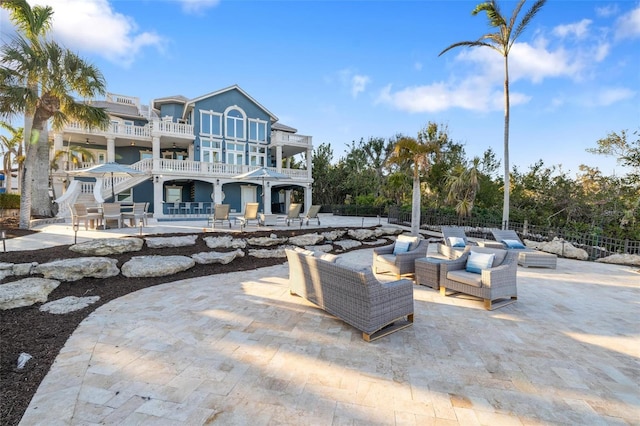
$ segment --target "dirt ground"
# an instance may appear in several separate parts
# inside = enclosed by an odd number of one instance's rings
[[[197,265],[188,270],[171,276],[156,278],[127,278],[120,275],[110,279],[98,279],[88,278],[73,282],[62,282],[49,296],[49,300],[55,300],[68,296],[100,296],[98,302],[82,310],[62,315],[56,315],[39,311],[40,304],[0,312],[0,425],[17,425],[37,389],[60,350],[81,321],[97,308],[113,299],[144,288],[164,283],[202,276],[247,270],[283,263],[286,259],[262,259],[246,255],[226,265]],[[67,245],[45,249],[22,252],[0,253],[0,262],[18,263],[31,262],[45,263],[51,260],[83,256],[68,250]],[[112,256],[120,266],[134,256],[155,255],[188,255],[204,251],[210,251],[203,239],[208,234],[200,234],[194,246],[171,248],[150,249],[144,244],[141,251]],[[237,238],[264,235],[292,236],[310,232],[309,230],[255,232],[248,234],[232,234]],[[11,224],[0,223],[0,228],[6,231],[8,238],[13,238],[33,231],[10,229]],[[17,359],[23,351],[33,357],[23,369],[17,369]],[[11,281],[7,279],[1,285]],[[170,234],[153,236],[170,236]]]

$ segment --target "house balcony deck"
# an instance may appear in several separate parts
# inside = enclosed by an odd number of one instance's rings
[[[111,123],[107,126],[103,128],[90,128],[78,122],[69,122],[64,128],[64,132],[70,133],[99,135],[106,137],[110,136],[117,137],[123,137],[128,139],[149,140],[154,136],[160,137],[165,136],[177,137],[192,140],[195,138],[192,124],[177,123],[159,120],[155,120],[145,126],[127,125],[116,123]]]

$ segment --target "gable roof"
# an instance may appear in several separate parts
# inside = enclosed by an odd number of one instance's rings
[[[271,125],[272,130],[278,130],[286,132],[295,133],[297,133],[297,129],[285,125],[280,123],[275,123]]]
[[[237,85],[233,85],[226,88],[197,97],[188,101],[185,106],[185,116],[187,111],[193,107],[195,103],[201,100],[221,94],[232,90],[236,90],[246,97],[268,115],[269,115],[272,123],[278,122],[278,118]]]

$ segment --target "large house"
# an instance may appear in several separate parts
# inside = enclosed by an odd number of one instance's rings
[[[60,216],[69,217],[71,204],[81,202],[91,205],[107,202],[147,202],[154,218],[165,219],[206,216],[215,203],[229,204],[232,212],[242,213],[246,202],[259,202],[261,211],[267,214],[284,212],[291,201],[303,202],[305,212],[312,205],[311,186],[312,137],[297,134],[296,129],[278,123],[278,118],[239,87],[236,85],[192,99],[181,96],[169,96],[153,100],[150,105],[141,105],[137,97],[108,94],[104,101],[94,101],[94,105],[105,108],[111,118],[110,126],[102,129],[88,128],[77,123],[68,123],[61,132],[53,132],[53,154],[57,160],[57,169],[53,173],[53,183]],[[113,162],[128,166],[138,172],[92,175],[81,171],[95,164]],[[238,178],[242,174],[265,167],[273,176],[259,178]],[[88,161],[88,153],[92,153],[93,161]]]

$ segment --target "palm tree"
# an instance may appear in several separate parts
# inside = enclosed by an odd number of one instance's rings
[[[503,229],[508,229],[509,213],[510,174],[509,157],[509,118],[510,112],[509,89],[508,56],[514,43],[534,17],[545,4],[547,0],[537,0],[516,26],[516,20],[526,0],[520,0],[513,11],[511,17],[508,22],[500,11],[499,6],[495,0],[491,0],[480,4],[472,11],[472,16],[485,11],[490,27],[496,28],[496,32],[484,34],[477,41],[465,41],[452,44],[441,52],[439,56],[452,49],[460,46],[473,47],[489,47],[504,56],[504,100],[505,104],[504,125],[504,178],[503,223]]]
[[[469,167],[459,164],[452,169],[447,177],[446,187],[448,188],[447,202],[455,205],[456,213],[461,217],[471,216],[472,211],[477,193],[480,187],[480,173],[479,169],[480,161],[480,157],[475,157]]]
[[[48,123],[51,119],[53,127],[58,130],[69,120],[77,120],[89,126],[103,126],[108,124],[108,115],[104,110],[76,100],[70,94],[75,93],[86,99],[105,94],[106,83],[99,70],[73,53],[54,42],[41,39],[31,42],[18,35],[13,41],[2,48],[0,63],[0,85],[3,89],[0,93],[0,117],[11,117],[22,112],[26,117],[31,113],[32,129],[26,149],[25,165],[21,178],[22,184],[21,197],[20,228],[28,230],[31,213],[38,215],[47,216],[51,214],[50,206],[47,202],[47,209],[32,210],[32,198],[39,197],[49,200],[48,191],[49,152],[48,137]],[[44,178],[35,173],[36,169],[44,173]]]
[[[432,157],[439,154],[442,146],[448,139],[446,132],[439,131],[436,123],[429,123],[426,129],[419,132],[417,139],[409,137],[402,137],[398,139],[389,160],[390,163],[400,165],[407,164],[411,164],[413,169],[411,233],[416,236],[419,234],[421,210],[421,192],[420,179],[422,174],[428,174],[432,163]]]
[[[9,132],[11,136],[0,135],[0,149],[3,155],[3,172],[5,179],[6,191],[10,192],[12,185],[12,169],[15,162],[19,165],[18,174],[19,176],[22,167],[23,155],[23,128],[16,129],[8,123],[0,121],[0,126]]]

